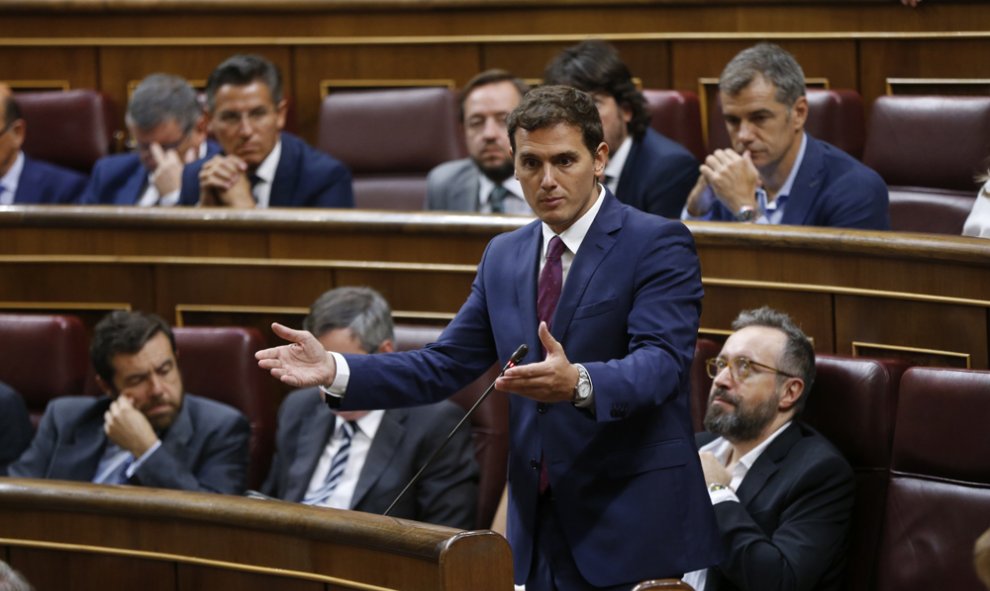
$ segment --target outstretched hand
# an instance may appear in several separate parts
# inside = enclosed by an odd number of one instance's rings
[[[548,355],[544,361],[510,368],[496,381],[496,390],[515,393],[542,402],[573,401],[575,388],[579,377],[577,368],[569,362],[561,344],[553,338],[545,322],[540,322],[539,337]]]
[[[272,323],[273,332],[279,337],[292,343],[259,351],[255,355],[260,368],[269,370],[272,376],[284,383],[297,388],[321,385],[328,386],[332,383],[336,375],[335,362],[316,338],[310,332],[291,329],[278,323]]]

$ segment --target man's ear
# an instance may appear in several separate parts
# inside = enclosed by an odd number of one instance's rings
[[[288,106],[288,100],[283,98],[277,105],[277,127],[279,131],[283,130],[286,122]]]
[[[778,405],[778,409],[783,412],[792,411],[804,392],[804,382],[799,378],[789,378],[781,395]]]
[[[600,178],[603,176],[605,168],[608,162],[609,149],[606,143],[603,140],[598,146],[594,154],[594,169],[596,178]]]
[[[390,353],[395,351],[394,343],[392,339],[385,339],[379,346],[376,352],[379,353]]]
[[[807,99],[805,96],[800,96],[791,108],[792,123],[796,130],[803,129],[807,119],[809,109]]]

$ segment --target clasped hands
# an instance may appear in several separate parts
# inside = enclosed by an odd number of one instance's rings
[[[290,344],[259,351],[255,355],[260,368],[270,371],[272,376],[284,383],[297,388],[331,384],[336,376],[336,363],[313,335],[306,331],[295,330],[273,322],[272,328],[275,334]],[[509,368],[495,383],[498,391],[515,393],[542,402],[572,401],[578,380],[578,369],[569,362],[561,344],[552,337],[544,321],[539,326],[539,337],[548,354],[543,361]]]
[[[237,208],[255,208],[256,205],[247,173],[248,167],[247,163],[239,157],[231,155],[227,156],[218,155],[205,162],[199,174],[200,188],[200,206],[225,206]]]
[[[711,188],[716,198],[724,204],[731,212],[736,213],[742,208],[746,206],[755,208],[757,204],[755,195],[756,191],[762,184],[758,170],[752,161],[749,151],[746,151],[741,155],[730,149],[719,149],[708,156],[700,167],[700,175],[687,200],[687,212],[694,217],[706,214],[711,208],[712,203],[704,203],[703,196],[707,187]]]

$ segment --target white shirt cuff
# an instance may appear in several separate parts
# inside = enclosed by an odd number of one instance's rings
[[[162,443],[159,438],[140,458],[138,458],[125,470],[125,474],[128,479],[132,478],[133,476],[143,463],[156,451],[161,447]]]
[[[336,367],[336,374],[334,379],[328,389],[331,394],[342,397],[346,392],[350,374],[349,366],[345,358],[339,353],[328,351],[328,354],[334,359]]]

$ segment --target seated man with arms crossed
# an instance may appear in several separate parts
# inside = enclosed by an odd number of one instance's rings
[[[284,500],[382,514],[465,414],[456,404],[446,401],[424,406],[386,410],[332,412],[322,400],[316,387],[291,392],[280,408],[277,432],[277,450],[263,492]],[[417,483],[390,512],[392,516],[465,529],[473,527],[476,513],[478,476],[469,424],[455,435]],[[394,350],[393,324],[389,305],[381,295],[370,288],[344,287],[328,291],[315,301],[303,325],[329,350],[358,354],[387,353]]]
[[[242,414],[225,404],[184,393],[172,331],[160,317],[134,312],[114,311],[96,325],[90,351],[99,384],[106,397],[69,396],[50,401],[31,446],[9,470],[11,476],[71,480],[113,484],[127,483],[162,488],[237,494],[244,492],[248,460],[249,426]]]
[[[261,57],[252,55],[235,55],[218,66],[209,77],[206,90],[209,115],[209,128],[222,148],[222,154],[192,163],[184,169],[180,201],[184,205],[226,206],[239,208],[272,207],[354,207],[350,172],[341,162],[307,145],[301,138],[282,131],[286,121],[287,101],[283,99],[281,74],[274,64]]]
[[[488,213],[533,214],[523,195],[519,181],[513,176],[514,166],[505,122],[508,115],[517,105],[528,89],[525,83],[505,70],[494,69],[480,73],[467,83],[461,92],[460,115],[466,143],[470,157],[443,163],[431,170],[427,178],[426,208],[432,210],[476,211]]]
[[[853,472],[846,460],[826,439],[798,419],[815,377],[815,358],[811,342],[787,315],[766,307],[742,312],[733,323],[734,332],[727,340],[718,357],[708,360],[708,374],[714,378],[704,423],[708,432],[697,435],[702,464],[727,556],[718,566],[688,574],[684,579],[699,591],[760,590],[840,590],[854,496]]]
[[[887,186],[878,174],[841,150],[806,133],[804,127],[808,114],[804,73],[792,55],[776,45],[763,43],[742,51],[731,60],[719,78],[719,94],[732,149],[719,149],[707,157],[701,168],[701,176],[689,196],[682,217],[686,219],[836,227],[882,230],[890,229]]]
[[[187,163],[219,153],[219,145],[206,140],[206,119],[195,90],[181,77],[158,73],[147,76],[136,88],[128,104],[125,121],[137,151],[106,156],[96,162],[81,202],[87,204],[156,206],[173,206],[178,204],[183,168]]]

